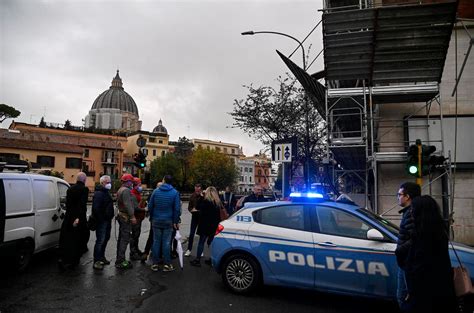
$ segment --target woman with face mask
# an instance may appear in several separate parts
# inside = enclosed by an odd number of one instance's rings
[[[113,200],[110,194],[111,184],[111,179],[109,175],[100,176],[100,184],[96,187],[93,198],[92,209],[92,213],[97,221],[96,232],[96,242],[94,248],[94,259],[93,268],[99,270],[103,270],[104,266],[110,264],[110,261],[105,258],[105,252],[108,241],[110,238],[112,219],[114,216]]]

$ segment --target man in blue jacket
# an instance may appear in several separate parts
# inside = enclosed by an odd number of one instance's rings
[[[181,205],[178,191],[172,187],[172,177],[169,175],[165,175],[163,179],[163,184],[153,192],[148,203],[148,208],[151,219],[154,236],[153,238],[152,255],[153,264],[151,268],[154,272],[159,270],[158,264],[161,253],[163,253],[164,264],[163,269],[164,272],[172,271],[175,269],[171,263],[170,249],[171,237],[173,229],[178,229],[181,212]]]

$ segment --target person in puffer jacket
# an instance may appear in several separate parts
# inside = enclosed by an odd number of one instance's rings
[[[406,182],[401,184],[397,193],[398,203],[403,209],[398,212],[403,215],[400,224],[399,236],[395,253],[397,258],[397,263],[399,267],[397,281],[397,301],[402,312],[406,310],[407,288],[406,284],[405,271],[406,262],[411,243],[410,239],[413,233],[415,227],[411,204],[414,198],[421,196],[421,189],[418,184],[411,182]]]
[[[94,258],[93,269],[103,270],[104,266],[110,264],[110,261],[105,258],[105,252],[108,241],[110,238],[112,220],[114,216],[113,200],[110,194],[111,184],[111,179],[109,175],[100,176],[100,185],[96,186],[93,198],[92,209],[92,214],[95,218],[97,222],[96,231],[96,242],[94,248]]]
[[[152,258],[153,264],[150,268],[154,271],[158,271],[159,258],[162,251],[164,262],[163,271],[166,272],[172,271],[175,269],[171,263],[170,246],[172,233],[173,229],[179,229],[179,224],[181,212],[181,206],[180,197],[178,191],[171,186],[172,178],[170,175],[166,175],[163,179],[163,184],[158,188],[154,190],[149,200],[148,208],[152,224],[153,234],[154,234],[152,250]]]

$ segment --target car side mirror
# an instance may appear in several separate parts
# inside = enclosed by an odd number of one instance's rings
[[[376,229],[369,229],[367,232],[367,238],[370,240],[375,240],[379,241],[384,240],[384,237],[382,233]]]

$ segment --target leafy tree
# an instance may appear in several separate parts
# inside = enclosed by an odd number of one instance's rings
[[[287,73],[286,78],[278,77],[279,88],[275,90],[273,87],[263,86],[256,88],[252,86],[244,86],[249,91],[245,99],[234,100],[234,108],[230,114],[234,119],[233,127],[242,129],[251,136],[268,146],[275,140],[296,137],[298,141],[298,156],[293,165],[308,164],[310,169],[314,167],[314,163],[320,161],[323,156],[326,132],[323,119],[307,97],[302,87],[296,84],[296,80]]]
[[[64,129],[69,130],[70,130],[72,125],[71,126],[71,121],[68,119],[67,119],[64,124]]]
[[[0,123],[2,123],[5,119],[10,118],[14,118],[18,117],[21,113],[21,112],[12,107],[5,104],[0,104]]]
[[[193,150],[194,145],[190,140],[185,137],[180,137],[178,140],[176,147],[175,145],[175,150],[174,154],[179,162],[181,167],[182,181],[181,190],[186,190],[190,189],[189,181],[189,174],[190,160]]]
[[[192,179],[193,183],[199,183],[205,186],[213,186],[221,190],[228,186],[234,185],[238,176],[238,170],[233,161],[233,160],[226,155],[218,151],[199,148],[193,152],[190,162],[190,165],[192,173]]]
[[[166,175],[173,175],[174,185],[177,186],[182,186],[182,180],[181,165],[179,161],[176,156],[177,155],[171,154],[165,154],[164,156],[157,158],[151,162],[150,167],[150,178],[153,185],[157,181],[162,179]]]

